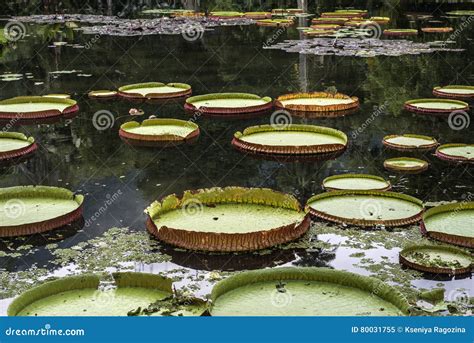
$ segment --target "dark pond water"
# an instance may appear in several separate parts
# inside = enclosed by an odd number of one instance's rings
[[[473,124],[462,130],[452,130],[445,119],[407,113],[402,110],[403,102],[411,98],[430,97],[433,86],[445,84],[474,84],[473,43],[473,27],[465,29],[456,44],[467,51],[454,53],[446,52],[412,56],[363,58],[302,55],[262,49],[263,44],[277,29],[250,26],[217,28],[206,32],[200,40],[191,43],[180,36],[113,37],[84,35],[60,25],[27,25],[29,36],[15,45],[2,49],[0,72],[24,74],[20,81],[0,82],[0,98],[53,93],[68,93],[79,102],[80,112],[76,118],[58,124],[21,126],[18,130],[34,136],[40,144],[40,151],[27,162],[0,170],[0,187],[39,184],[65,187],[86,195],[84,211],[85,227],[79,232],[69,229],[58,247],[69,247],[99,236],[112,227],[129,227],[130,231],[145,231],[145,208],[153,201],[171,193],[180,193],[188,189],[233,185],[271,188],[296,195],[302,203],[311,195],[322,192],[321,181],[329,175],[346,172],[371,173],[390,179],[396,191],[415,196],[426,202],[462,200],[474,193],[474,169],[463,166],[455,166],[439,161],[431,153],[417,154],[431,163],[430,169],[423,174],[407,176],[387,172],[382,165],[386,158],[400,155],[384,148],[380,140],[387,134],[416,133],[434,136],[442,143],[457,142],[474,143]],[[336,160],[310,163],[283,163],[253,159],[233,150],[230,143],[234,132],[251,125],[269,123],[270,115],[247,120],[219,120],[200,116],[196,121],[201,126],[201,136],[197,145],[166,149],[137,149],[124,144],[116,131],[131,107],[142,108],[147,115],[187,119],[182,102],[169,102],[165,104],[138,104],[117,100],[102,102],[89,99],[86,92],[96,89],[115,89],[121,85],[146,81],[185,82],[192,85],[194,94],[214,92],[246,92],[275,97],[284,93],[336,87],[338,91],[359,97],[362,106],[356,114],[339,118],[317,119],[292,118],[294,123],[308,123],[333,127],[346,132],[350,139],[349,149]],[[351,262],[352,249],[342,248],[330,255],[274,251],[266,256],[241,256],[233,259],[231,269],[237,270],[270,265],[273,258],[288,263],[328,266],[360,272]],[[0,258],[0,268],[11,273],[29,269],[32,263],[49,268],[50,253],[41,247],[46,243],[45,237],[31,237],[20,244],[35,244],[40,248],[29,256]],[[208,258],[204,267],[197,255],[166,248],[165,252],[173,257],[173,264],[197,270],[228,269],[229,260],[218,256]],[[96,130],[92,120],[94,113],[105,110],[114,114],[115,126],[104,130]],[[398,250],[372,249],[371,255],[396,261]],[[446,282],[447,287],[464,287],[473,290],[471,278]],[[277,41],[300,38],[297,29],[290,29],[278,37]],[[51,47],[52,42],[60,40],[80,44],[86,48],[67,46]],[[113,195],[119,195],[101,216],[94,215]],[[319,238],[326,241],[344,240],[343,230],[339,235],[323,235]],[[418,280],[415,285],[429,288],[438,282]],[[141,268],[155,272],[172,267],[158,265]],[[434,35],[419,40],[443,39]],[[59,74],[54,71],[70,71]]]

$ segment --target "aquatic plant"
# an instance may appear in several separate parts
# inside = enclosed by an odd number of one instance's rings
[[[409,315],[410,307],[404,296],[391,286],[377,279],[352,273],[324,268],[294,268],[288,267],[274,269],[258,270],[238,273],[219,282],[214,287],[211,294],[211,315],[218,316],[269,316],[273,315],[296,316],[377,316]]]
[[[58,228],[76,221],[82,217],[82,206],[84,197],[64,188],[44,186],[15,186],[17,187],[0,188],[0,208],[4,209],[0,213],[0,237],[5,237],[29,235],[43,232]]]
[[[219,188],[215,188],[186,191],[181,198],[173,194],[151,204],[145,211],[148,215],[147,228],[150,233],[164,242],[180,247],[193,250],[216,251],[245,251],[262,249],[291,241],[301,236],[309,229],[310,219],[301,209],[299,203],[293,196],[264,188],[253,188],[233,187]]]
[[[365,227],[372,227],[377,225],[392,226],[402,226],[412,224],[420,221],[423,210],[423,204],[419,199],[403,194],[393,192],[383,191],[342,190],[323,193],[314,196],[307,200],[306,210],[313,216],[337,223],[348,224]]]

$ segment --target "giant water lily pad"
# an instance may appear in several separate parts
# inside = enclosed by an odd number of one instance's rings
[[[63,188],[44,186],[17,186],[19,187],[0,188],[0,237],[27,235],[51,230],[65,225],[77,220],[82,217],[82,209],[83,197]]]
[[[411,224],[418,222],[421,218],[423,210],[423,204],[419,199],[399,193],[379,191],[353,191],[337,191],[319,194],[312,197],[307,201],[306,210],[314,216],[338,223],[351,224],[359,226],[373,226],[377,225],[394,226],[399,226]]]
[[[37,150],[37,145],[33,137],[28,137],[21,133],[13,132],[0,132],[0,161],[4,161],[18,158],[26,156],[32,153]]]
[[[212,302],[211,315],[216,316],[388,316],[407,315],[409,311],[409,305],[405,298],[394,288],[377,279],[342,271],[320,268],[278,268],[272,269],[250,271],[237,274],[217,283],[213,288],[211,296]]]
[[[474,163],[474,144],[465,144],[460,143],[456,144],[445,144],[438,147],[435,154],[439,158],[450,162],[465,163]]]
[[[405,157],[399,157],[397,158],[392,158],[385,160],[383,165],[386,169],[390,171],[406,173],[415,174],[420,173],[426,171],[429,167],[429,163],[423,160],[415,158]]]
[[[447,15],[454,16],[473,16],[474,14],[474,10],[459,10],[455,11],[451,11],[446,13]]]
[[[417,245],[404,248],[399,255],[400,263],[414,269],[430,273],[456,275],[461,274],[470,273],[472,269],[472,257],[468,252],[454,247],[434,245]]]
[[[402,135],[388,135],[383,138],[383,144],[388,147],[397,150],[405,151],[426,150],[430,150],[435,148],[438,144],[437,140],[431,137],[422,135],[410,134],[404,134]]]
[[[185,109],[194,113],[202,113],[212,115],[242,114],[266,111],[273,107],[272,100],[270,97],[261,97],[257,95],[245,93],[213,93],[204,95],[194,96],[187,99],[185,105]]]
[[[340,174],[328,177],[324,179],[322,185],[324,189],[328,191],[347,190],[362,190],[385,191],[391,189],[391,183],[381,177],[376,176],[367,174]]]
[[[140,99],[163,99],[179,97],[185,96],[191,94],[192,90],[190,85],[182,83],[170,83],[166,84],[158,82],[150,82],[144,83],[134,84],[123,86],[118,89],[118,95],[125,98]]]
[[[405,102],[404,106],[406,110],[417,113],[447,114],[448,114],[454,111],[465,111],[469,110],[469,105],[465,102],[456,100],[444,99],[417,99]]]
[[[279,156],[281,155],[292,156],[335,157],[340,154],[346,149],[347,143],[347,136],[341,131],[325,127],[310,125],[294,125],[284,125],[280,127],[276,125],[264,125],[248,127],[242,132],[236,132],[232,141],[232,145],[239,150],[251,154],[263,154]]]
[[[100,278],[96,275],[88,275],[72,276],[44,283],[25,292],[15,299],[8,308],[8,316],[110,316],[145,315],[200,315],[203,311],[201,306],[176,306],[170,314],[169,310],[164,314],[166,300],[173,297],[172,281],[159,275],[143,273],[113,273],[116,288],[99,289]],[[154,304],[163,306],[161,310],[147,311]]]
[[[418,35],[418,30],[414,29],[388,29],[383,31],[383,34],[387,36],[413,36]]]
[[[255,19],[267,19],[271,18],[272,15],[271,12],[245,12],[244,15],[246,18]]]
[[[128,143],[133,145],[150,146],[173,146],[184,143],[190,143],[195,141],[199,135],[199,127],[194,123],[190,121],[186,121],[175,119],[169,119],[157,118],[144,120],[141,124],[137,122],[133,121],[121,125],[119,132],[120,137]]]
[[[429,237],[445,242],[467,247],[474,248],[474,202],[462,202],[460,203],[456,203],[438,206],[430,209],[424,214],[422,224],[422,232],[426,233]]]
[[[226,187],[220,188],[203,189],[195,191],[186,191],[181,198],[173,194],[151,204],[146,211],[148,215],[147,227],[150,233],[167,243],[188,249],[211,251],[245,251],[262,249],[296,239],[308,230],[310,221],[308,216],[302,211],[298,202],[293,196],[263,188]]]
[[[449,33],[453,31],[454,29],[451,27],[423,27],[425,28],[421,28],[421,31],[425,33]]]
[[[312,19],[312,24],[330,24],[343,25],[346,23],[345,22],[349,21],[349,18],[341,17],[323,17],[321,18],[316,18]]]
[[[290,19],[263,19],[261,20],[257,20],[256,24],[259,26],[282,27],[286,27],[290,26],[294,24],[294,21]]]
[[[66,116],[67,115],[78,111],[77,102],[71,99],[66,99],[54,97],[30,96],[21,96],[0,101],[0,119],[5,119],[10,120],[14,119],[20,121],[24,119],[35,119],[39,120],[54,117]]]
[[[300,112],[329,112],[329,113],[341,111],[345,111],[358,108],[359,106],[359,101],[357,97],[353,96],[352,97],[341,93],[317,92],[312,92],[310,93],[302,93],[288,94],[280,96],[276,99],[275,105],[280,108],[291,111]]]
[[[433,94],[436,96],[448,98],[469,99],[474,99],[474,86],[460,85],[447,85],[449,86],[435,87],[433,90]]]
[[[117,94],[117,91],[107,90],[95,90],[89,92],[88,95],[90,98],[99,99],[108,99],[115,98]]]

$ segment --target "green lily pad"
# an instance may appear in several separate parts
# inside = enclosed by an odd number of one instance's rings
[[[387,29],[383,31],[384,36],[385,35],[392,36],[407,36],[416,35],[418,34],[418,30],[414,29]]]
[[[316,92],[312,92],[310,93],[298,93],[282,95],[276,99],[276,106],[293,111],[304,112],[322,112],[343,111],[359,107],[359,100],[357,97],[353,97],[340,93]]]
[[[474,248],[474,230],[473,226],[474,220],[474,202],[460,202],[462,203],[457,203],[438,206],[430,209],[423,214],[422,230],[426,232],[428,236],[446,242],[458,245]]]
[[[382,191],[387,190],[391,188],[390,182],[380,177],[372,175],[364,174],[340,174],[328,177],[324,179],[322,184],[324,189],[329,190],[373,190]]]
[[[460,85],[447,85],[449,86],[435,87],[433,90],[433,94],[437,96],[447,97],[470,98],[474,97],[474,86]]]
[[[474,15],[474,11],[472,10],[458,10],[456,11],[451,11],[446,13],[447,15],[454,16],[472,16]]]
[[[242,113],[259,112],[271,109],[273,106],[271,97],[261,97],[257,95],[245,93],[212,93],[210,94],[195,96],[186,99],[185,109],[189,111],[196,112],[214,114],[231,114]]]
[[[192,97],[187,99],[187,103],[191,104],[198,109],[202,107],[211,108],[242,108],[263,105],[267,104],[269,102],[269,98],[263,98],[256,96],[240,97],[238,92],[234,94],[228,93],[223,93],[220,95],[216,93],[214,97],[208,96],[200,96]]]
[[[24,97],[17,97],[0,101],[0,114],[15,116],[19,114],[55,112],[62,113],[76,105],[76,101],[70,99],[66,99],[54,97],[30,96],[26,96]]]
[[[92,91],[88,93],[88,96],[92,98],[109,98],[114,97],[118,94],[117,93],[116,91],[106,90],[95,90],[97,91]]]
[[[5,236],[14,236],[47,231],[67,224],[80,218],[82,213],[82,208],[83,196],[74,194],[70,191],[63,188],[43,186],[16,186],[18,187],[0,188],[0,237]]]
[[[444,99],[417,99],[405,102],[405,109],[414,112],[440,113],[450,113],[456,110],[469,110],[469,105],[465,102],[456,100]]]
[[[277,192],[269,189],[232,187],[205,189],[185,192],[182,198],[172,195],[165,197],[162,201],[151,204],[146,211],[149,215],[148,230],[159,239],[171,244],[190,249],[217,251],[240,251],[261,249],[278,244],[290,241],[302,235],[309,227],[309,219],[300,208],[297,200],[290,195]]]
[[[431,137],[427,136],[411,134],[404,134],[402,135],[388,135],[383,138],[383,143],[388,147],[400,150],[427,150],[435,148],[438,145],[437,140]]]
[[[8,309],[8,316],[122,316],[144,314],[141,310],[149,307],[150,305],[173,296],[172,281],[159,275],[142,273],[114,273],[116,288],[107,289],[103,290],[99,289],[99,277],[95,275],[87,275],[67,277],[42,284],[22,294],[12,302]],[[159,309],[152,314],[160,314]]]
[[[463,163],[474,163],[474,144],[446,144],[438,147],[436,151],[436,156],[444,160]]]
[[[0,158],[1,160],[2,153],[6,153],[11,152],[17,150],[23,149],[30,146],[35,142],[33,137],[28,137],[21,133],[13,132],[0,132]]]
[[[240,150],[255,153],[259,153],[277,155],[281,154],[288,155],[304,155],[327,154],[341,152],[346,149],[347,141],[347,137],[343,132],[330,128],[311,125],[298,125],[284,125],[281,127],[274,125],[266,125],[254,126],[246,128],[243,133],[237,131],[232,142],[233,146]]]
[[[409,306],[406,300],[397,290],[377,279],[346,272],[322,268],[277,268],[239,273],[216,284],[211,293],[212,305],[211,312],[212,316],[390,316],[405,315],[409,313]]]
[[[145,83],[134,84],[123,86],[118,89],[119,95],[123,97],[138,98],[145,98],[149,99],[158,98],[168,98],[185,96],[190,94],[192,90],[190,85],[182,83],[170,83],[166,84],[158,82],[151,82]]]
[[[388,159],[384,161],[384,166],[387,170],[399,172],[414,173],[419,173],[425,171],[429,166],[428,162],[420,159],[415,158],[403,157],[395,158]]]
[[[141,124],[137,122],[133,121],[121,125],[119,132],[120,137],[131,143],[144,143],[144,145],[153,145],[153,143],[171,144],[171,145],[193,140],[199,136],[199,127],[193,122],[174,119],[158,118],[144,120]]]
[[[456,274],[470,273],[472,266],[472,256],[463,250],[454,247],[433,245],[422,245],[420,246],[413,246],[403,249],[400,253],[400,262],[407,265],[412,268],[427,272],[449,274],[453,275]]]
[[[376,225],[395,226],[400,226],[415,223],[420,220],[423,209],[423,205],[420,200],[410,196],[398,193],[379,191],[336,191],[319,194],[312,197],[307,201],[306,210],[314,216],[331,221],[339,223],[351,224],[359,226],[372,226]]]

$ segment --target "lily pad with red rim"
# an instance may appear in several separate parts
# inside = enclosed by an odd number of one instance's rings
[[[449,114],[454,111],[469,111],[469,105],[465,102],[456,100],[446,99],[438,99],[434,98],[432,99],[420,99],[410,100],[405,103],[404,108],[409,111],[417,113],[440,114]]]
[[[426,171],[429,167],[429,163],[426,161],[420,159],[408,157],[399,157],[395,158],[392,158],[385,160],[383,165],[387,170],[396,172],[400,172],[410,174],[415,174],[420,173]]]
[[[383,34],[387,36],[395,36],[399,37],[404,36],[414,36],[418,35],[418,30],[414,29],[387,29],[383,31]]]
[[[165,147],[170,146],[174,146],[185,143],[191,143],[196,141],[200,133],[198,125],[190,121],[164,118],[146,119],[141,124],[135,121],[128,122],[121,125],[119,132],[120,137],[129,144],[141,146],[160,146]]]
[[[0,237],[23,236],[47,231],[64,226],[82,218],[82,205],[84,196],[75,194],[69,190],[57,187],[41,186],[16,186],[18,187],[0,188]]]
[[[78,111],[79,108],[75,100],[55,97],[31,96],[21,96],[0,101],[0,120],[13,120],[17,121],[30,120],[40,120],[62,117],[66,117]]]
[[[302,267],[286,267],[282,268],[256,270],[238,273],[219,282],[214,287],[211,294],[212,306],[210,311],[212,316],[390,316],[409,315],[410,307],[404,296],[394,288],[377,279],[348,272],[324,268]]]
[[[264,19],[260,20],[257,20],[256,24],[259,26],[279,27],[286,27],[290,26],[294,24],[294,21],[290,19]]]
[[[465,251],[456,247],[436,245],[415,245],[406,248],[399,252],[399,257],[400,263],[414,269],[425,272],[440,274],[456,275],[470,273],[472,269],[472,255]]]
[[[150,82],[146,83],[142,83],[134,84],[123,86],[118,89],[118,94],[120,97],[134,99],[165,99],[182,97],[190,95],[192,92],[191,86],[187,84],[183,83],[170,83],[166,84],[159,82]]]
[[[187,99],[184,107],[186,111],[194,113],[199,113],[218,116],[226,116],[238,114],[246,114],[262,112],[269,110],[273,107],[272,99],[269,97],[261,97],[257,95],[245,93],[212,93],[210,94],[194,96]]]
[[[340,111],[342,112],[359,108],[359,101],[357,97],[353,96],[352,97],[341,93],[317,92],[310,92],[308,93],[297,93],[282,95],[277,98],[275,102],[276,107],[287,110],[291,112],[304,113],[310,112],[329,113],[336,113]]]
[[[253,188],[233,187],[219,188],[215,188],[186,191],[181,198],[173,194],[151,204],[146,211],[148,215],[147,228],[150,233],[162,241],[175,246],[192,250],[214,251],[229,252],[258,250],[267,248],[294,240],[301,236],[309,229],[310,219],[302,210],[297,200],[293,196],[264,188]]]
[[[251,154],[261,154],[273,156],[302,157],[308,157],[325,159],[334,158],[343,153],[347,146],[347,136],[342,132],[338,130],[330,128],[312,125],[301,125],[293,124],[280,127],[273,125],[264,125],[248,127],[242,132],[236,132],[232,141],[232,145],[237,149],[243,152]]]
[[[383,138],[383,144],[389,148],[397,150],[406,151],[427,151],[436,148],[438,144],[437,140],[431,137],[422,135],[410,134],[404,134],[400,135],[388,135]]]
[[[343,190],[328,192],[316,195],[307,200],[306,211],[315,217],[342,224],[348,224],[365,227],[372,227],[377,225],[394,226],[402,226],[412,224],[420,221],[423,210],[423,203],[419,199],[403,194],[393,192],[383,191]]]
[[[446,86],[438,86],[433,89],[433,93],[435,96],[449,98],[461,99],[465,99],[469,100],[474,99],[474,86],[460,85],[450,85]]]
[[[435,154],[440,159],[450,162],[463,163],[474,163],[474,144],[453,143],[455,144],[445,144],[438,147]]]
[[[391,183],[383,178],[374,175],[364,174],[338,174],[340,175],[335,175],[325,178],[322,183],[322,187],[327,191],[350,190],[360,190],[383,191],[388,191],[391,187]]]
[[[0,132],[0,162],[9,161],[20,158],[25,157],[33,153],[37,150],[37,145],[33,137],[28,137],[21,133],[15,132]]]
[[[474,202],[462,202],[458,203],[455,203],[437,206],[426,211],[423,217],[421,228],[422,232],[431,238],[445,242],[470,248],[474,248]]]
[[[93,90],[95,91],[90,91],[88,94],[89,98],[98,99],[111,99],[116,97],[117,95],[117,91],[107,90]]]

